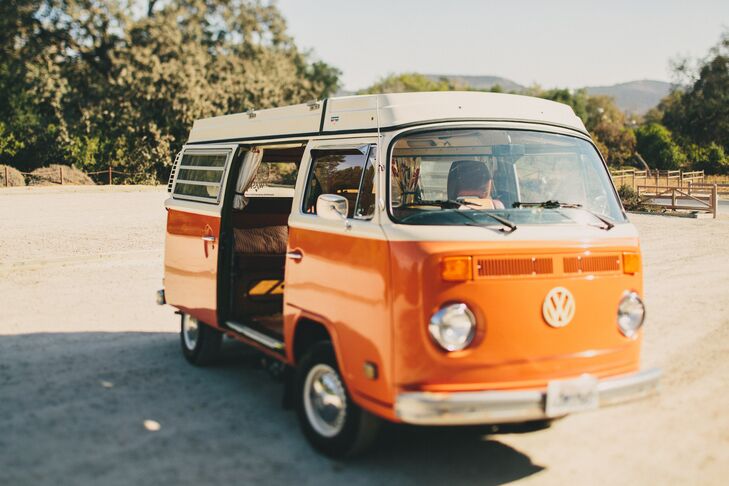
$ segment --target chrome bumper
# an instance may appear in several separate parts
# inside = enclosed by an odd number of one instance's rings
[[[403,422],[424,425],[463,425],[508,423],[552,418],[545,413],[546,390],[506,390],[500,391],[456,392],[408,392],[400,394],[396,397],[395,410],[396,414]],[[599,401],[599,407],[641,398],[650,395],[657,387],[661,374],[660,369],[650,369],[636,373],[602,380],[597,385]]]

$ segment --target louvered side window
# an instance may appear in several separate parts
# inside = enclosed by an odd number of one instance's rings
[[[219,199],[229,152],[207,153],[192,153],[188,152],[183,155],[177,168],[173,188],[173,197],[179,199],[186,199],[204,202],[217,203]]]
[[[177,167],[179,163],[182,153],[183,152],[179,152],[175,157],[175,158],[172,165],[170,174],[167,187],[167,192],[172,192],[173,184]]]

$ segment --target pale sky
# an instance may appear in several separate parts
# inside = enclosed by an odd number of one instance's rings
[[[641,79],[672,80],[668,62],[677,56],[703,57],[718,40],[722,31],[729,28],[729,0],[638,1],[612,0],[533,0],[439,0],[278,0],[277,4],[288,22],[289,31],[299,47],[313,49],[317,57],[343,70],[342,80],[346,89],[353,90],[365,87],[387,74],[411,71],[436,74],[493,75],[505,77],[524,85],[539,84],[544,87],[576,87],[602,85]]]

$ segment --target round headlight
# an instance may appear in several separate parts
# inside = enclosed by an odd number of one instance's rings
[[[428,328],[431,336],[443,349],[450,352],[465,349],[471,342],[475,334],[476,322],[474,315],[465,303],[455,303],[444,306],[431,317]]]
[[[642,325],[645,317],[645,308],[643,303],[639,296],[636,292],[627,292],[622,298],[618,307],[617,320],[618,326],[620,330],[626,337],[633,338],[635,336]]]

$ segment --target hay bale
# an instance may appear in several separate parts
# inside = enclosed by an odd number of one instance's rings
[[[51,164],[50,166],[37,169],[33,171],[29,177],[29,185],[55,185],[61,183],[60,176],[60,168],[63,167],[63,184],[74,185],[95,185],[94,181],[86,174],[77,168],[70,166],[62,166],[58,164]]]
[[[24,186],[26,185],[24,176],[16,169],[12,167],[0,164],[0,187],[6,187],[5,175],[7,166],[8,182],[7,186]]]

